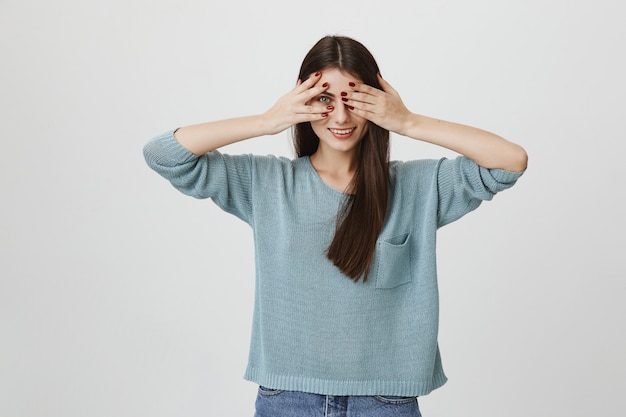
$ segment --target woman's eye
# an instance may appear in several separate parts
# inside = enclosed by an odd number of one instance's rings
[[[330,102],[330,98],[326,96],[320,96],[319,99],[319,101],[323,103],[327,103]]]

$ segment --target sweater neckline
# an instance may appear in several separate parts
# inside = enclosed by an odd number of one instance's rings
[[[340,196],[345,197],[349,197],[350,195],[331,186],[324,181],[314,167],[310,159],[310,155],[305,157],[306,164],[314,176],[317,181],[325,188]]]

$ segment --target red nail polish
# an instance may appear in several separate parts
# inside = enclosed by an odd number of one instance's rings
[[[342,96],[342,101],[346,102],[349,100],[347,98],[343,97]]]
[[[356,84],[353,82],[349,82],[349,86],[351,87],[355,87]]]
[[[321,72],[319,71],[318,70],[315,74],[315,76],[317,76],[321,75]]]
[[[341,96],[347,96],[347,92],[341,92]]]
[[[323,118],[327,118],[328,116],[328,114],[327,113],[323,113],[322,116]]]
[[[329,86],[329,84],[330,83],[326,82],[321,86],[325,88]]]
[[[347,107],[351,110],[354,110],[354,107],[353,106],[349,106]]]
[[[330,105],[326,107],[328,110],[332,110],[335,108],[331,105]]]

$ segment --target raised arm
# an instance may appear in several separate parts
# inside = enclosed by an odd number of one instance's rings
[[[307,102],[327,89],[329,85],[316,85],[322,74],[318,72],[309,77],[305,82],[298,81],[296,87],[279,99],[269,110],[262,114],[217,121],[182,127],[175,132],[175,138],[186,149],[199,156],[226,145],[259,136],[276,134],[297,123],[319,120],[325,117],[333,109],[322,105],[306,105]]]
[[[354,87],[346,86],[346,98],[345,102],[353,112],[384,128],[404,136],[442,146],[470,158],[479,165],[485,168],[500,168],[508,171],[519,172],[523,171],[527,165],[527,154],[522,147],[490,132],[469,126],[440,120],[410,112],[403,103],[398,93],[383,78],[379,76],[380,83],[384,90],[382,91],[367,85],[357,83]]]

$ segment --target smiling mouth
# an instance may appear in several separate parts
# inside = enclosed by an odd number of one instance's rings
[[[341,135],[339,136],[347,135],[351,134],[356,128],[352,127],[354,128],[344,129],[335,129],[329,128],[328,130],[332,133],[336,135]]]

